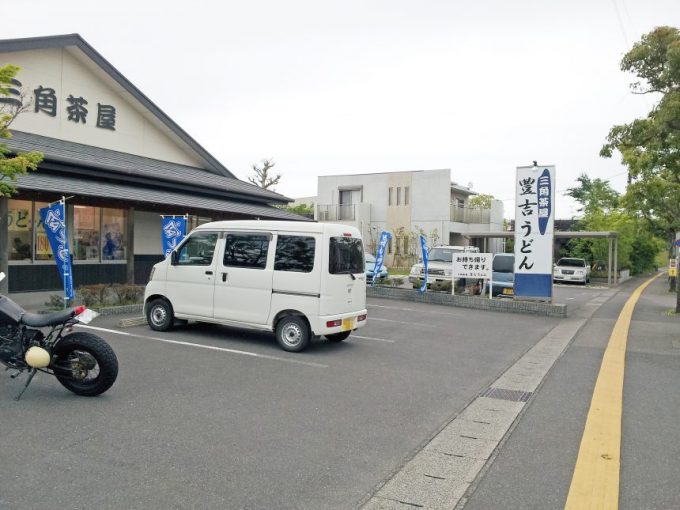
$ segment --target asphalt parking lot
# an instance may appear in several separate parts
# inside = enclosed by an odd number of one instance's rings
[[[0,424],[0,508],[311,508],[354,508],[497,377],[558,323],[559,319],[461,309],[388,300],[369,299],[369,324],[340,344],[317,340],[301,355],[280,351],[273,335],[194,323],[167,333],[152,332],[148,327],[118,328],[119,317],[98,318],[92,325],[115,349],[121,366],[118,381],[107,394],[91,399],[73,396],[48,375],[38,375],[20,403],[12,400],[23,380],[0,379],[0,399],[4,407]],[[564,296],[576,304],[598,295],[597,289],[566,289]]]

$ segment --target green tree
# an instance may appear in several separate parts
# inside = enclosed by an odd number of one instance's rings
[[[473,196],[469,200],[469,207],[474,208],[491,209],[491,203],[494,198],[494,196],[487,194],[481,194]]]
[[[19,153],[10,158],[12,152],[6,144],[0,143],[0,196],[12,196],[16,191],[16,181],[19,176],[26,174],[28,170],[36,170],[38,165],[42,161],[43,155],[38,152],[29,152]],[[24,101],[24,95],[17,89],[18,83],[15,78],[20,68],[11,64],[0,67],[0,96],[15,98],[18,93],[20,99],[14,101],[0,102],[0,139],[7,139],[11,138],[10,126],[19,114],[26,110],[30,105]]]
[[[577,178],[579,185],[568,189],[565,194],[575,199],[582,206],[577,211],[587,213],[594,210],[603,210],[607,211],[615,208],[619,205],[620,197],[619,193],[612,188],[607,181],[598,178],[592,179],[584,173]]]
[[[646,224],[639,219],[635,214],[621,206],[620,195],[608,182],[600,179],[590,179],[584,174],[577,179],[579,185],[568,189],[566,194],[574,198],[581,206],[579,210],[585,213],[579,221],[579,228],[588,231],[612,231],[618,233],[618,251],[617,266],[622,269],[630,269],[632,274],[638,274],[654,267],[656,254],[661,249],[660,242],[650,231]],[[573,239],[568,243],[566,251],[563,255],[585,258],[595,270],[607,267],[609,252],[609,241],[605,239],[586,239]]]
[[[248,177],[249,182],[264,189],[270,189],[274,192],[274,187],[278,184],[282,176],[279,174],[273,175],[272,168],[276,165],[272,158],[262,160],[262,166],[260,167],[255,164],[252,165],[252,169],[255,175]]]
[[[669,237],[680,229],[680,149],[680,30],[670,27],[660,27],[643,37],[622,59],[621,69],[634,73],[640,80],[630,85],[634,94],[657,94],[660,99],[645,118],[635,120],[628,124],[613,126],[606,142],[601,151],[602,156],[611,157],[614,150],[619,150],[623,162],[628,168],[630,181],[625,199],[626,206],[640,212],[653,228]]]
[[[299,204],[294,206],[286,206],[285,209],[286,211],[290,212],[304,216],[311,217],[313,218],[314,214],[314,204]]]
[[[639,213],[653,230],[669,241],[669,249],[676,232],[680,230],[680,133],[680,32],[677,28],[665,26],[657,28],[642,37],[622,59],[621,69],[637,76],[638,80],[630,85],[634,94],[654,94],[660,98],[645,118],[637,119],[628,124],[617,125],[612,128],[601,151],[602,156],[610,158],[617,149],[629,171],[629,183],[623,203],[628,209]],[[680,313],[680,286],[679,285],[676,309]]]

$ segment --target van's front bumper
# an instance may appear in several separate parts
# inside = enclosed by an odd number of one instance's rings
[[[365,309],[359,311],[342,314],[326,316],[319,316],[317,324],[311,324],[315,335],[323,335],[339,333],[346,331],[352,331],[366,325],[368,317],[367,316],[367,310]],[[340,321],[339,325],[329,327],[327,323]],[[359,320],[362,316],[364,320]]]

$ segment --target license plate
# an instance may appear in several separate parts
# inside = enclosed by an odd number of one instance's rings
[[[507,288],[506,288],[502,290],[502,294],[507,295],[513,295],[513,289]]]
[[[342,331],[346,331],[354,329],[355,319],[353,318],[349,318],[347,319],[343,319],[342,324]]]

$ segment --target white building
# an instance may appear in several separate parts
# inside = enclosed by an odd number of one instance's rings
[[[452,182],[450,169],[347,175],[318,176],[318,194],[315,201],[315,217],[317,221],[342,223],[355,226],[362,232],[367,249],[373,251],[381,230],[389,230],[393,236],[386,257],[388,265],[406,266],[419,256],[418,234],[423,233],[428,239],[428,245],[448,244],[453,245],[476,245],[491,252],[503,251],[502,240],[490,240],[485,248],[483,240],[468,238],[467,232],[503,231],[503,203],[493,199],[490,209],[470,208],[468,202],[470,197],[477,194],[467,187]]]

